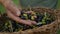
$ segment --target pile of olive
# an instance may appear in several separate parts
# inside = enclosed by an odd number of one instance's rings
[[[29,20],[27,19],[34,21],[38,22],[37,23],[36,25],[41,25],[42,23],[42,25],[51,23],[54,19],[55,17],[52,15],[46,12],[42,13],[31,11],[29,12],[31,13],[25,13],[30,11],[25,11],[27,12],[23,11],[22,10],[20,18],[25,20]]]
[[[10,19],[6,16],[1,17],[4,19],[6,19],[2,25],[1,23],[0,30],[2,32],[16,32],[20,30],[22,31],[23,29],[23,31],[29,29],[36,28],[34,27],[39,27],[43,25],[49,24],[54,21],[54,16],[46,12],[42,13],[31,11],[31,13],[26,13],[30,11],[21,11],[21,15],[19,16],[21,19],[28,20],[28,19],[34,21],[38,22],[37,23],[36,25],[32,25],[30,26],[18,23]]]

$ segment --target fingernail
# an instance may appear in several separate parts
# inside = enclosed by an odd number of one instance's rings
[[[20,14],[20,11],[17,11],[17,16],[21,15]]]

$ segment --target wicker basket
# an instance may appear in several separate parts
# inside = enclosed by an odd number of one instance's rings
[[[1,34],[56,34],[57,31],[60,27],[59,28],[60,22],[60,10],[56,10],[45,8],[32,8],[33,11],[40,11],[41,13],[46,12],[50,13],[54,15],[55,15],[56,18],[55,21],[50,24],[41,26],[42,27],[31,29],[23,31],[16,32],[12,33],[7,33],[3,32],[5,33],[0,33]]]

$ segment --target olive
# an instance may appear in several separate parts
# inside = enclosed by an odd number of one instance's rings
[[[31,20],[34,20],[35,19],[34,16],[31,16]]]
[[[40,22],[35,25],[39,27],[43,25],[42,22]]]
[[[23,9],[21,12],[21,15],[24,14],[25,11]]]
[[[50,24],[51,22],[51,20],[47,20],[46,23],[46,24]]]
[[[37,20],[42,21],[43,17],[44,16],[39,16],[39,19]]]
[[[29,26],[28,25],[24,25],[23,27],[23,31],[29,29]]]
[[[36,23],[37,22],[41,22],[43,18],[43,15],[37,15],[37,18],[35,18]]]
[[[31,19],[31,14],[26,14],[28,15],[28,19],[32,20]]]
[[[33,26],[29,26],[29,29],[33,29]]]
[[[28,15],[27,14],[23,14],[21,17],[21,18],[26,20],[27,18],[28,20]]]
[[[26,17],[25,16],[21,16],[20,18],[26,20]]]

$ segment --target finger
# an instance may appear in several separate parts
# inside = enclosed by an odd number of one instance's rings
[[[26,25],[31,26],[33,24],[31,22],[27,22]]]
[[[31,24],[36,24],[36,22],[34,21],[30,21],[33,23]]]
[[[32,13],[32,11],[26,11],[28,12],[24,12],[27,13]]]
[[[8,17],[16,21],[21,23],[21,19],[18,17],[14,15],[8,10],[7,9],[7,13]]]
[[[21,21],[25,24],[30,26],[31,25],[33,24],[31,22],[27,20],[26,20]]]
[[[11,11],[11,12],[17,16],[21,15],[20,14],[20,10],[15,6],[17,5],[13,5],[15,4],[11,1],[8,1],[4,3],[4,5],[6,8],[7,9]]]
[[[34,21],[29,20],[28,20],[30,24],[31,22],[31,26],[32,25],[37,23]]]

